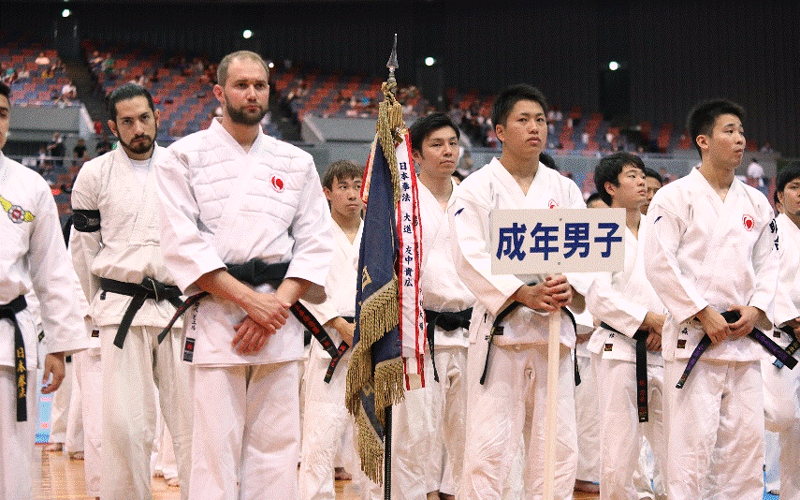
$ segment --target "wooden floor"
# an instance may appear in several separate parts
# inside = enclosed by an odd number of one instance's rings
[[[34,472],[34,499],[59,500],[91,500],[92,497],[86,496],[84,478],[83,461],[71,460],[66,453],[45,452],[42,445],[37,445],[34,454],[35,465]],[[180,500],[180,488],[168,487],[163,478],[154,478],[152,484],[154,500]],[[336,481],[336,487],[337,499],[348,500],[359,500],[359,490],[349,481]],[[594,500],[599,496],[576,492],[574,500]]]

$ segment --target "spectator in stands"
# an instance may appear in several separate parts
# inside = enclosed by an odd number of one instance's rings
[[[53,159],[53,165],[59,168],[63,166],[63,161],[65,154],[65,148],[61,134],[55,131],[51,141],[46,148],[49,154]]]
[[[114,73],[115,60],[112,55],[111,52],[107,52],[106,56],[102,63],[101,69],[106,78],[113,80],[117,77]]]
[[[104,59],[100,54],[98,50],[94,50],[91,58],[89,62],[93,70],[100,70]]]
[[[62,102],[69,103],[77,97],[77,89],[72,80],[70,80],[62,86],[60,96],[58,100]]]
[[[773,152],[773,148],[772,148],[770,143],[766,141],[760,149],[760,152],[765,153],[769,153]]]
[[[746,171],[747,175],[747,181],[749,185],[756,188],[760,188],[764,187],[764,170],[762,166],[758,163],[756,158],[752,158],[751,162],[748,166]]]
[[[76,144],[73,149],[73,166],[77,165],[81,165],[86,159],[86,155],[87,147],[85,141],[82,137],[78,139]]]
[[[38,170],[41,175],[48,173],[52,170],[52,160],[48,152],[47,147],[48,146],[44,145],[39,148],[38,163]]]
[[[104,133],[98,142],[96,146],[95,155],[99,156],[108,152],[112,150],[112,144],[108,138],[107,134]]]
[[[40,66],[49,66],[51,62],[49,58],[49,57],[46,56],[44,52],[40,52],[38,56],[35,60],[34,63]]]

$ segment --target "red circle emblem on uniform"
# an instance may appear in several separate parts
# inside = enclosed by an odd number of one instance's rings
[[[753,217],[747,214],[743,215],[742,220],[744,226],[747,231],[751,231],[753,229],[754,225],[754,221]]]
[[[277,192],[283,192],[284,188],[284,182],[282,179],[275,175],[273,175],[270,180],[271,184],[273,188]]]
[[[548,205],[549,209],[553,209],[558,207],[558,203],[555,200],[551,199],[550,201],[549,199]]]
[[[23,222],[25,217],[25,212],[20,205],[14,205],[8,209],[8,215],[10,219],[13,223],[19,224]]]

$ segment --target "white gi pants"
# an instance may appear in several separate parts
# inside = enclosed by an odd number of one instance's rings
[[[538,499],[542,497],[544,482],[543,472],[547,387],[547,345],[527,345],[493,346],[488,375],[484,386],[479,381],[483,370],[488,344],[484,339],[469,346],[468,361],[469,379],[467,417],[467,441],[460,499],[498,500],[505,496],[511,467],[520,438],[524,438],[524,457],[523,474],[525,499]],[[574,369],[570,349],[562,345],[560,349],[556,435],[556,457],[554,491],[556,499],[572,499],[577,465],[577,444],[574,396]]]
[[[67,415],[67,424],[64,445],[64,449],[70,453],[84,451],[84,427],[82,415],[82,390],[80,382],[79,364],[77,353],[70,356],[71,360],[71,373],[67,373],[71,380],[71,385],[70,398]]]
[[[467,357],[467,348],[456,346],[436,346],[434,360],[439,379],[438,383],[434,380],[432,368],[426,375],[426,382],[431,400],[429,407],[431,415],[431,427],[433,435],[427,468],[428,476],[427,490],[450,494],[454,495],[460,483],[466,437]]]
[[[601,428],[600,432],[601,450],[600,500],[640,500],[633,480],[633,476],[639,462],[642,440],[645,436],[653,449],[657,471],[664,468],[666,451],[663,436],[662,412],[663,406],[663,367],[655,365],[647,365],[648,397],[648,422],[639,423],[637,407],[636,364],[630,361],[603,359],[600,355],[594,354],[593,361],[601,418]]]
[[[427,500],[426,476],[427,458],[430,451],[431,426],[429,420],[430,412],[425,408],[429,393],[426,389],[406,390],[404,400],[392,408],[391,500]],[[359,469],[353,477],[360,487],[362,500],[380,500],[384,498],[383,488],[370,480]],[[426,384],[430,383],[426,372]]]
[[[763,446],[764,418],[761,369],[760,362],[706,361],[700,358],[682,390],[675,387],[685,368],[686,360],[665,361],[664,374],[664,423],[667,448],[667,495],[670,500],[761,500],[763,496],[763,478],[764,450]]]
[[[33,452],[35,442],[37,381],[37,370],[27,370],[27,422],[16,422],[16,374],[13,367],[0,366],[0,497],[4,500],[29,500],[33,498],[32,480]]]
[[[53,444],[58,443],[64,444],[66,440],[67,431],[69,416],[71,395],[72,391],[72,381],[73,363],[65,360],[65,376],[60,386],[52,395],[50,426],[49,443]]]
[[[298,499],[297,467],[299,456],[299,378],[297,361],[261,365],[241,365],[217,367],[198,365],[192,366],[192,379],[194,398],[194,425],[192,439],[192,478],[189,489],[189,499],[196,500],[259,500],[266,498],[293,500]]]
[[[118,327],[113,325],[100,328],[103,387],[103,400],[101,496],[104,500],[126,500],[151,498],[151,453],[157,422],[155,403],[158,399],[166,422],[171,431],[179,468],[180,484],[189,484],[192,419],[189,386],[189,365],[181,360],[181,329],[173,329],[159,345],[157,338],[161,327],[131,327],[121,350],[112,343]],[[181,488],[181,499],[188,499],[188,492]]]
[[[575,399],[578,445],[578,461],[576,478],[583,481],[600,482],[600,414],[597,393],[597,386],[591,364],[591,357],[578,355],[576,358],[581,379],[581,383],[575,387]]]
[[[778,433],[780,445],[780,500],[800,500],[800,368],[796,367],[793,371],[785,367],[780,370],[773,366],[771,361],[761,361],[764,386],[765,421],[767,430]]]
[[[352,350],[348,350],[337,366],[329,383],[323,381],[331,359],[314,339],[305,374],[305,416],[303,423],[299,478],[300,500],[332,500],[336,499],[334,475],[335,458],[341,447],[343,434],[349,432],[352,436],[353,428],[353,418],[344,405],[347,373]]]
[[[81,351],[73,355],[74,368],[79,377],[81,390],[81,406],[83,425],[83,432],[84,466],[87,497],[100,497],[102,422],[102,378],[100,348],[95,348]]]

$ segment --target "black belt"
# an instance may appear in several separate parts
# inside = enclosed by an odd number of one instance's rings
[[[439,382],[438,374],[436,369],[434,355],[434,334],[436,325],[447,331],[452,331],[460,328],[469,329],[472,312],[473,308],[468,309],[456,312],[441,312],[425,309],[425,320],[427,324],[426,332],[434,374],[434,381]]]
[[[786,347],[785,351],[789,355],[793,355],[800,347],[800,343],[794,333],[793,328],[787,325],[778,329],[784,332],[790,337],[791,341],[790,345]],[[779,369],[783,368],[784,363],[777,359],[772,364]]]
[[[747,335],[760,344],[771,354],[776,357],[778,361],[792,369],[796,366],[797,360],[759,330],[755,328]],[[711,343],[710,338],[706,333],[700,341],[691,355],[684,371],[675,388],[681,389],[684,386],[687,379],[699,358]],[[726,311],[721,313],[724,319],[729,323],[733,323],[738,320],[741,316],[738,311]]]
[[[492,325],[488,339],[488,345],[484,369],[479,384],[484,385],[489,366],[489,358],[493,340],[496,335],[503,335],[503,327],[501,324],[509,314],[517,309],[522,303],[514,301],[497,315]],[[562,311],[566,313],[572,324],[574,329],[577,330],[577,326],[575,318],[571,311],[564,307],[552,313],[559,313]],[[575,386],[581,383],[576,359],[576,355],[573,351],[573,361]]]
[[[166,285],[151,278],[145,278],[140,285],[100,277],[100,284],[103,295],[107,292],[133,297],[120,322],[114,341],[114,345],[121,349],[136,313],[140,310],[146,300],[151,299],[158,301],[167,300],[177,308],[181,306],[181,292],[177,286]],[[166,333],[162,332],[158,338],[159,344],[163,339]]]
[[[0,307],[0,319],[7,319],[13,324],[15,332],[14,337],[15,364],[16,380],[17,402],[17,414],[16,418],[17,422],[23,422],[27,421],[27,378],[26,353],[22,333],[17,320],[16,314],[24,310],[27,306],[24,295],[21,295],[9,303]]]
[[[238,280],[253,286],[259,286],[263,284],[269,284],[276,289],[284,279],[290,263],[267,264],[257,259],[253,259],[243,264],[226,264],[228,273]],[[329,383],[337,365],[350,346],[344,341],[337,348],[324,328],[314,316],[298,301],[291,305],[290,311],[306,329],[318,340],[325,351],[332,357],[324,381]],[[165,335],[179,317],[183,314],[194,304],[210,294],[207,292],[201,292],[187,298],[180,306],[171,320],[160,336]]]
[[[646,330],[637,330],[633,337],[636,342],[636,392],[637,406],[639,422],[647,422],[649,417],[648,404],[647,356],[647,338],[650,333]],[[600,326],[603,328],[620,335],[625,335],[620,332],[606,323],[601,321]]]

